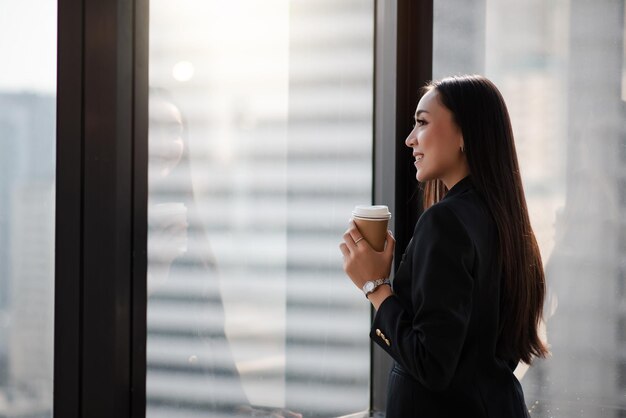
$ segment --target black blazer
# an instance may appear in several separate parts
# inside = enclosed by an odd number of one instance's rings
[[[413,236],[403,256],[392,284],[394,295],[387,298],[380,306],[373,321],[370,337],[395,360],[390,372],[387,393],[387,418],[408,418],[473,417],[508,418],[529,417],[521,386],[513,373],[519,359],[502,359],[495,355],[498,322],[500,278],[496,255],[498,237],[495,221],[468,175],[452,187],[441,201],[424,211],[416,225]]]

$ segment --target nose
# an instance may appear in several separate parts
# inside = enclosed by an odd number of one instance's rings
[[[405,140],[405,145],[410,148],[417,144],[417,137],[415,127],[410,133]]]

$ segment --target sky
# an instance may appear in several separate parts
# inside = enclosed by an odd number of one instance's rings
[[[0,0],[0,92],[16,92],[23,91],[55,94],[56,89],[57,31],[57,0]]]

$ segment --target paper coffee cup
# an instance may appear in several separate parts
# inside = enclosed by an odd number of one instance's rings
[[[389,219],[392,217],[386,205],[375,205],[371,206],[363,205],[357,205],[352,212],[352,217],[357,227],[365,239],[375,251],[379,252],[383,251],[386,240]]]
[[[178,255],[184,254],[187,250],[188,238],[188,210],[184,203],[180,202],[169,202],[151,205],[148,207],[148,224],[151,230],[151,241],[159,247],[160,251],[165,252],[170,254],[175,253]]]

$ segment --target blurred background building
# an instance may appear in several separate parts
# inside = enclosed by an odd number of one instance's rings
[[[33,418],[51,416],[53,358],[54,244],[54,213],[55,97],[49,94],[23,93],[0,93],[0,142],[2,149],[0,159],[0,417]]]
[[[371,199],[373,52],[373,1],[299,1],[181,2],[151,2],[150,81],[154,96],[164,96],[181,111],[182,139],[189,150],[169,176],[160,176],[159,160],[151,158],[151,197],[158,201],[177,201],[189,208],[188,249],[172,263],[176,265],[195,256],[212,259],[211,271],[172,269],[167,280],[150,296],[148,351],[148,416],[221,416],[243,401],[259,406],[282,407],[303,413],[307,417],[338,416],[369,408],[369,306],[342,271],[339,243],[354,204],[367,204]],[[197,337],[201,331],[189,309],[200,290],[211,288],[205,308],[216,312],[210,339]],[[212,378],[217,386],[239,382],[245,397],[234,396],[231,402],[208,402],[208,389],[197,384]],[[158,105],[152,100],[151,146],[159,141]],[[155,246],[149,256],[151,267],[163,263]],[[221,372],[209,377],[208,363]],[[177,390],[169,388],[175,378]],[[151,228],[151,238],[160,233]]]

